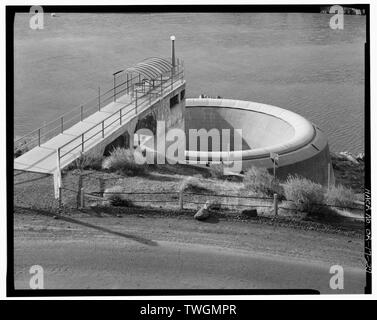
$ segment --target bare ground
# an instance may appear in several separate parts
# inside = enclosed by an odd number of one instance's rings
[[[83,210],[75,209],[77,202],[78,178],[77,171],[68,171],[63,178],[63,210],[57,210],[57,203],[54,199],[52,177],[39,174],[14,172],[14,216],[15,282],[16,288],[29,288],[29,267],[34,264],[42,265],[46,272],[46,288],[133,288],[303,288],[312,288],[332,293],[328,286],[330,266],[337,264],[345,267],[346,290],[337,293],[362,293],[365,282],[363,227],[362,221],[348,217],[319,219],[302,215],[290,210],[280,210],[278,218],[271,215],[271,203],[247,199],[246,205],[258,207],[258,217],[249,219],[233,206],[216,213],[206,222],[199,222],[192,218],[199,205],[188,201],[205,201],[206,197],[186,199],[185,210],[178,210],[178,198],[175,194],[184,179],[194,175],[201,180],[208,192],[245,195],[239,182],[210,179],[196,169],[182,168],[172,170],[157,168],[140,177],[125,177],[119,174],[94,171],[83,171],[85,192],[99,192],[101,178],[107,187],[121,184],[125,191],[155,192],[159,191],[163,194],[149,199],[142,195],[132,199],[135,207],[117,207],[101,206],[95,201],[87,201],[87,208]]]
[[[326,233],[309,230],[297,230],[292,233],[292,228],[255,223],[251,221],[241,221],[217,219],[205,223],[196,221],[187,216],[169,217],[165,215],[151,215],[136,211],[115,217],[97,212],[77,213],[70,217],[61,217],[57,219],[40,211],[18,209],[14,217],[15,227],[15,288],[28,288],[30,276],[28,272],[31,265],[38,264],[45,268],[46,288],[116,288],[120,289],[155,288],[229,288],[308,288],[333,293],[362,293],[365,282],[363,255],[363,238],[340,234]],[[329,270],[332,265],[342,265],[345,271],[346,290],[342,292],[331,292],[328,285],[330,275]]]

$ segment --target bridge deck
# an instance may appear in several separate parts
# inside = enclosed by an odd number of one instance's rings
[[[101,124],[106,118],[115,113],[128,104],[130,104],[124,110],[124,115],[128,111],[134,109],[135,105],[130,103],[132,99],[127,95],[118,98],[116,102],[112,102],[104,107],[100,110],[86,118],[44,143],[30,150],[14,160],[14,169],[35,172],[53,174],[57,168],[57,149],[68,143],[67,147],[62,148],[62,152],[68,151],[81,143],[81,140],[74,141],[69,143],[74,137],[80,137],[86,131],[97,124]],[[61,169],[80,156],[81,148],[79,147],[70,152],[68,157],[61,161]],[[102,140],[102,134],[96,134],[85,146],[85,152]],[[104,130],[106,135],[120,127],[120,122],[116,122]],[[85,134],[88,138],[100,130],[100,126],[97,126]],[[135,111],[127,114],[122,120],[122,125],[135,115]],[[107,121],[111,123],[111,117]]]
[[[14,159],[14,169],[17,170],[53,174],[57,171],[58,163],[61,170],[76,159],[80,157],[82,151],[86,152],[124,125],[137,115],[136,112],[135,97],[126,94],[116,100],[103,107],[98,111],[72,126],[39,146],[37,146],[18,157]],[[158,87],[149,90],[147,94],[137,99],[137,114],[147,109],[169,93],[179,87],[184,81],[182,77],[184,73],[180,72],[173,83],[168,79]],[[84,136],[84,148],[82,148],[82,136]],[[59,163],[58,160],[58,149],[60,152]],[[122,114],[121,123],[120,122],[120,113]]]

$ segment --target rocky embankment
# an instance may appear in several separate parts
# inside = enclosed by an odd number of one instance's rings
[[[341,184],[354,190],[355,193],[364,193],[365,169],[365,154],[360,152],[357,156],[353,155],[349,152],[345,151],[346,152],[331,153],[332,166],[333,166],[336,182],[337,184]]]

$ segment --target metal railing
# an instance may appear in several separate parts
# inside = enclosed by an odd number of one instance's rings
[[[57,149],[57,155],[58,167],[60,170],[62,159],[64,158],[78,148],[83,153],[85,152],[85,148],[92,139],[100,135],[102,139],[106,137],[106,129],[118,127],[116,124],[122,125],[122,120],[128,115],[132,113],[137,114],[145,106],[150,104],[154,101],[159,99],[167,92],[171,91],[176,83],[183,80],[184,76],[184,71],[181,65],[177,65],[169,74],[161,75],[161,77],[152,81],[141,79],[138,75],[137,82],[132,83],[132,85],[123,83],[114,87],[114,98],[115,98],[125,92],[130,93],[131,101],[115,112],[110,115],[100,122],[94,125],[75,138],[73,138]],[[124,110],[131,106],[130,110]],[[129,84],[131,80],[132,79],[128,79]]]
[[[111,86],[107,85],[104,91],[103,87],[98,87],[98,95],[84,103],[62,114],[58,117],[46,123],[42,126],[21,137],[14,141],[14,154],[17,156],[35,147],[40,145],[59,134],[98,111],[103,107],[114,101],[119,97],[129,93],[140,84],[145,90],[146,84],[140,75],[130,74],[123,70],[114,78],[114,82]],[[177,66],[174,71],[183,71],[183,63],[177,59]]]

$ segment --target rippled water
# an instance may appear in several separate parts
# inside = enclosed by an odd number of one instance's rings
[[[348,150],[356,153],[364,150],[364,66],[365,16],[345,16],[344,30],[333,31],[329,26],[330,15],[301,13],[179,13],[157,14],[68,14],[60,13],[55,19],[45,14],[45,29],[36,31],[29,29],[29,14],[20,14],[15,17],[15,135],[22,135],[95,95],[98,85],[112,81],[112,72],[128,67],[149,56],[169,57],[170,53],[170,34],[176,35],[177,56],[184,59],[187,84],[187,96],[196,97],[200,94],[255,101],[279,106],[299,113],[318,125],[327,133],[332,151]]]

